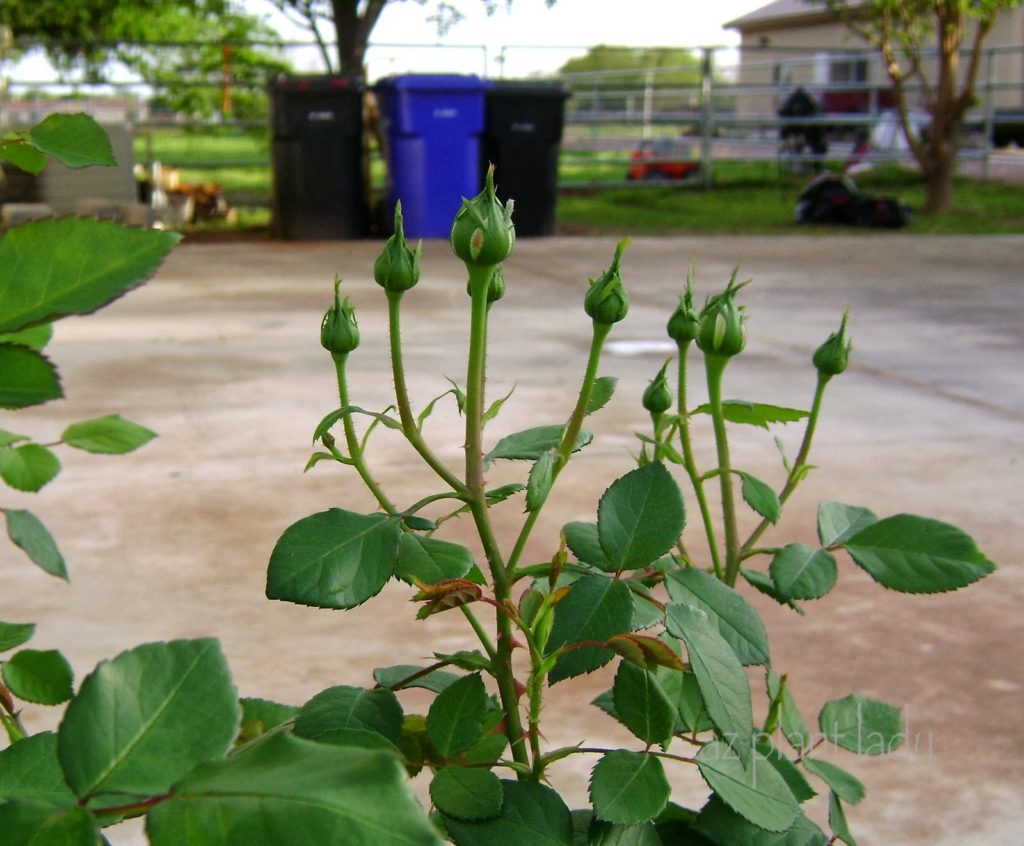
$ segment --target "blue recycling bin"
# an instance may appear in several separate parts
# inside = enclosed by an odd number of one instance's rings
[[[385,131],[388,172],[387,209],[384,218],[389,224],[395,203],[401,199],[406,234],[411,238],[447,237],[462,197],[474,197],[481,189],[479,170],[481,136],[484,126],[484,94],[491,84],[475,76],[414,74],[391,77],[382,80],[374,87]]]

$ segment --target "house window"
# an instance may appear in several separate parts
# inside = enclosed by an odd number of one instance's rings
[[[831,60],[829,67],[829,84],[837,84],[866,83],[868,78],[868,60],[864,58],[843,58]]]

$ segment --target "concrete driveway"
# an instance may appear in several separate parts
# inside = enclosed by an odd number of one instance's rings
[[[806,406],[814,383],[809,356],[849,306],[855,350],[850,371],[833,382],[812,460],[817,466],[766,543],[813,540],[815,506],[826,498],[870,507],[882,516],[906,510],[962,525],[1000,567],[994,576],[957,594],[925,598],[887,593],[845,560],[836,592],[807,606],[804,618],[754,595],[771,634],[775,661],[810,719],[824,701],[856,692],[903,706],[910,740],[903,752],[880,759],[830,753],[865,781],[870,795],[849,814],[862,846],[1017,846],[1024,837],[1024,700],[1021,460],[1024,455],[1024,237],[920,238],[886,235],[840,237],[636,239],[625,256],[624,273],[634,306],[617,330],[601,372],[621,379],[615,401],[592,419],[596,440],[563,475],[557,505],[546,510],[527,557],[549,559],[564,521],[592,518],[607,482],[630,468],[637,442],[631,433],[648,425],[638,397],[669,351],[662,331],[693,257],[701,296],[723,286],[734,266],[754,281],[743,293],[750,312],[748,350],[727,372],[727,396]],[[94,317],[61,322],[50,352],[63,370],[67,401],[12,417],[4,426],[47,440],[73,420],[117,411],[158,431],[161,437],[135,455],[107,458],[64,450],[60,479],[37,496],[5,494],[7,506],[33,508],[54,532],[70,565],[71,585],[59,583],[5,551],[0,619],[38,622],[36,648],[62,648],[81,677],[99,660],[142,641],[208,635],[221,638],[241,694],[299,703],[330,684],[367,684],[371,668],[471,646],[461,617],[450,613],[417,624],[405,589],[389,586],[380,598],[353,612],[326,612],[267,601],[263,595],[267,559],[283,528],[302,516],[334,505],[371,510],[370,499],[342,469],[322,464],[304,476],[313,426],[336,405],[332,367],[317,338],[335,272],[358,309],[364,344],[351,360],[353,402],[377,410],[389,403],[383,296],[370,275],[378,242],[183,244],[149,284]],[[488,437],[566,417],[584,364],[590,326],[580,307],[587,277],[600,273],[614,252],[611,238],[521,241],[506,267],[507,298],[494,307],[489,390],[493,398],[517,388]],[[405,344],[417,407],[447,388],[444,375],[463,381],[467,301],[461,267],[441,241],[426,244],[423,281],[407,298]],[[548,743],[627,744],[626,734],[585,703],[610,684],[606,674],[556,686],[544,725]],[[401,443],[381,435],[371,459],[382,485],[410,500],[435,488]],[[782,472],[770,433],[736,430],[735,464],[777,484]],[[425,430],[441,457],[456,463],[462,441],[454,411],[446,407]],[[585,799],[587,762],[565,762],[554,778],[574,803]],[[690,768],[673,773],[680,801],[700,806],[704,790]],[[498,512],[499,530],[517,527],[522,506],[512,502]],[[33,729],[53,724],[52,714],[34,706],[26,716]],[[498,470],[494,482],[521,478],[527,468],[516,464]],[[708,432],[700,430],[702,465],[712,466]],[[792,456],[799,432],[778,428]],[[817,798],[810,813],[822,820],[827,810]],[[130,827],[113,842],[135,842]]]

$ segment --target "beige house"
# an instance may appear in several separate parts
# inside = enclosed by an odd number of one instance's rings
[[[879,55],[822,4],[811,0],[776,0],[726,24],[741,33],[739,84],[736,109],[742,115],[773,114],[786,93],[800,85],[815,95],[827,113],[865,113],[892,107],[892,91]],[[1024,107],[1024,6],[1003,10],[985,42],[986,54],[978,79],[979,102],[990,94],[992,109],[1018,109]]]

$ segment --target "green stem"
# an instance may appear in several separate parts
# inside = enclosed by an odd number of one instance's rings
[[[489,567],[496,604],[499,608],[496,618],[497,640],[493,665],[505,721],[505,727],[513,758],[518,763],[529,766],[529,760],[518,702],[518,693],[512,667],[513,636],[511,619],[500,608],[511,599],[511,585],[489,518],[485,490],[482,446],[487,344],[488,288],[494,267],[472,267],[468,268],[471,296],[471,322],[466,392],[465,485],[468,501]]]
[[[485,651],[493,664],[497,654],[488,634],[472,610],[468,605],[461,605],[460,609],[473,629]]]
[[[724,582],[730,586],[734,585],[739,572],[740,556],[737,522],[729,447],[722,403],[722,378],[729,358],[706,353],[705,358],[710,409],[713,423],[718,461],[718,473],[720,481],[725,543],[725,561]]]
[[[690,429],[690,418],[687,402],[687,355],[690,342],[678,343],[678,396],[679,430],[685,469],[690,479],[698,505],[705,532],[715,574],[719,579],[723,578],[720,555],[714,525],[703,486],[703,481],[697,468],[693,450]]]
[[[346,442],[353,464],[367,488],[377,500],[383,510],[389,514],[394,514],[397,510],[374,479],[365,462],[363,452],[356,435],[351,413],[346,411],[342,418]],[[333,358],[336,370],[339,399],[342,408],[346,408],[350,405],[348,393],[346,370],[347,354],[334,354]]]
[[[456,492],[465,493],[466,488],[462,483],[437,457],[424,440],[413,415],[406,382],[401,342],[400,319],[400,304],[404,291],[387,291],[389,314],[389,335],[392,370],[397,403],[404,436],[428,465]]]
[[[595,321],[593,325],[593,333],[587,365],[576,404],[565,427],[552,468],[551,485],[548,492],[553,488],[558,476],[570,460],[575,443],[578,437],[589,406],[604,344],[612,328],[611,324],[599,323]],[[522,554],[547,498],[546,495],[544,500],[528,515],[521,530],[509,559],[508,567],[510,571],[514,569]]]
[[[779,494],[780,505],[785,503],[795,490],[806,473],[806,467],[824,397],[825,390],[831,376],[819,372],[811,408],[801,445],[783,488]],[[741,547],[741,554],[747,555],[770,525],[767,519],[762,520]]]

